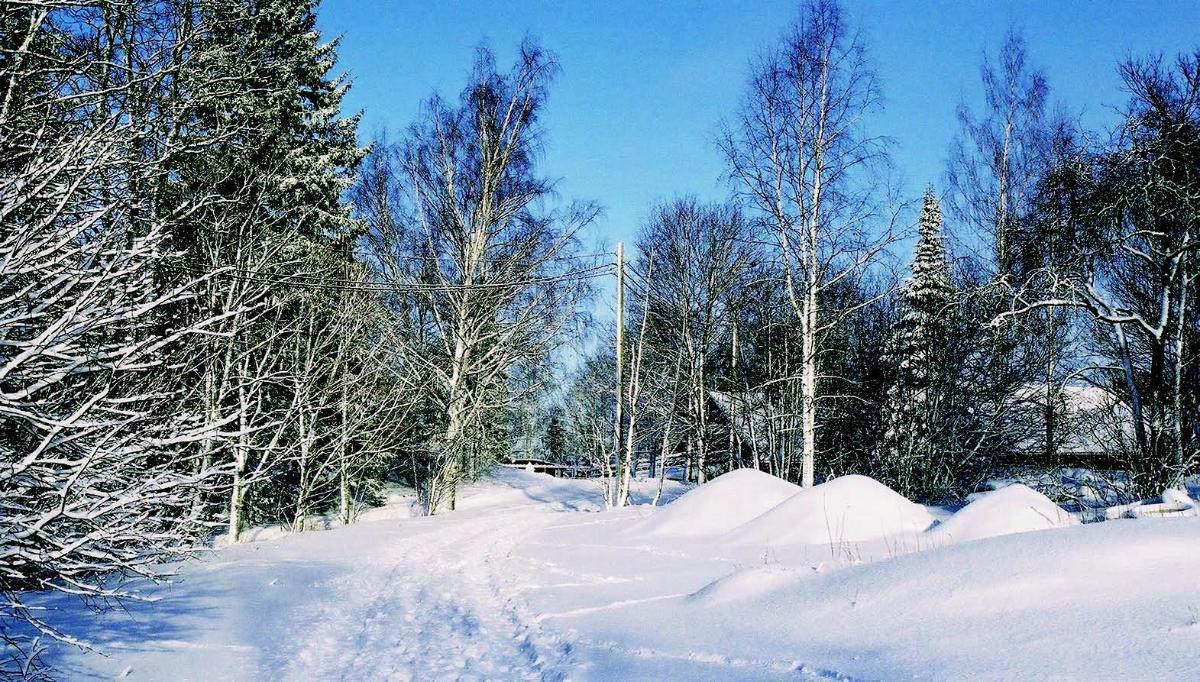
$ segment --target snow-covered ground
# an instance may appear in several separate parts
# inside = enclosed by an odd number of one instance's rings
[[[64,677],[161,680],[592,679],[1193,679],[1200,665],[1200,518],[1126,519],[1082,526],[1035,491],[1018,486],[986,494],[942,523],[872,480],[849,476],[802,492],[758,472],[737,472],[690,491],[672,505],[604,511],[597,484],[502,469],[463,493],[457,513],[410,519],[403,494],[359,524],[221,548],[183,568],[177,582],[144,588],[151,601],[94,615],[60,599],[50,617],[104,654],[58,647],[50,659]],[[635,501],[652,498],[656,481],[638,482]],[[668,501],[687,491],[674,485],[663,496]]]

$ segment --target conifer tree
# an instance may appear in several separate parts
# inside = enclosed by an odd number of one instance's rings
[[[543,446],[548,460],[559,463],[564,461],[567,449],[566,432],[564,427],[561,408],[555,408],[552,412],[547,423]]]
[[[919,225],[919,239],[909,278],[901,291],[902,313],[895,327],[892,353],[896,375],[887,397],[885,421],[886,427],[882,445],[883,474],[899,491],[920,497],[934,494],[943,473],[942,460],[947,456],[945,440],[939,436],[938,418],[943,406],[943,386],[954,380],[946,352],[954,324],[956,297],[946,257],[941,212],[937,199],[930,188],[926,193]]]
[[[341,103],[349,83],[329,73],[336,60],[336,41],[322,42],[316,29],[315,0],[180,0],[203,29],[186,60],[176,87],[181,102],[177,114],[185,152],[174,157],[172,191],[164,209],[178,212],[203,195],[216,195],[203,211],[192,212],[170,236],[188,272],[219,272],[186,316],[222,315],[225,320],[220,332],[195,349],[205,412],[212,421],[236,416],[223,442],[206,444],[204,458],[234,459],[234,476],[226,507],[234,538],[245,514],[242,508],[246,485],[271,468],[271,458],[288,451],[295,432],[288,424],[298,418],[290,386],[308,394],[316,387],[296,383],[298,368],[289,365],[290,335],[302,333],[317,303],[323,316],[338,316],[346,305],[328,305],[321,297],[296,295],[302,290],[285,282],[300,275],[306,283],[345,278],[349,248],[359,233],[341,199],[365,151],[356,146],[357,117],[342,117]],[[332,321],[313,321],[317,328],[331,327]]]
[[[177,159],[183,187],[195,192],[210,187],[231,200],[254,185],[255,207],[263,210],[262,217],[271,227],[319,241],[347,237],[353,224],[341,199],[366,151],[356,145],[357,116],[342,116],[342,102],[350,81],[330,73],[336,62],[337,41],[322,42],[316,27],[316,0],[201,0],[197,3],[200,23],[206,27],[179,83],[180,96],[196,105],[182,107],[180,127],[192,142],[192,157]],[[245,203],[224,210],[250,209]]]

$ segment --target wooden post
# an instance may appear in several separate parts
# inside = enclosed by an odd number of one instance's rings
[[[729,401],[728,413],[729,429],[728,447],[731,463],[735,463],[736,468],[742,468],[744,464],[741,457],[740,442],[735,433],[738,426],[737,402],[739,398],[738,371],[738,330],[736,319],[732,326],[731,353],[731,383],[728,397]]]

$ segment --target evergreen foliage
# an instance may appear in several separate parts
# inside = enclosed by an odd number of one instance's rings
[[[901,313],[895,327],[891,353],[895,377],[887,396],[886,419],[880,457],[888,482],[901,492],[923,498],[934,494],[946,483],[944,474],[949,462],[957,453],[952,451],[943,420],[946,415],[946,387],[958,379],[955,368],[949,364],[948,345],[957,326],[957,294],[951,281],[942,227],[942,212],[931,187],[925,194],[919,223],[916,253],[911,265],[912,274],[901,290]]]
[[[554,462],[563,462],[567,451],[567,436],[561,412],[557,410],[552,412],[548,421],[544,438],[544,446],[548,460]]]

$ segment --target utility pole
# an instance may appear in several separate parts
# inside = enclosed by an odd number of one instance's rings
[[[729,405],[728,413],[729,425],[728,450],[731,462],[736,462],[737,469],[745,466],[742,460],[738,441],[735,434],[738,427],[737,405],[740,398],[738,380],[738,328],[736,318],[732,325],[732,333],[730,357],[731,361],[731,382],[728,395]]]
[[[624,246],[622,241],[617,243],[616,322],[616,398],[615,441],[614,456],[619,467],[622,443],[623,372],[624,300]]]

